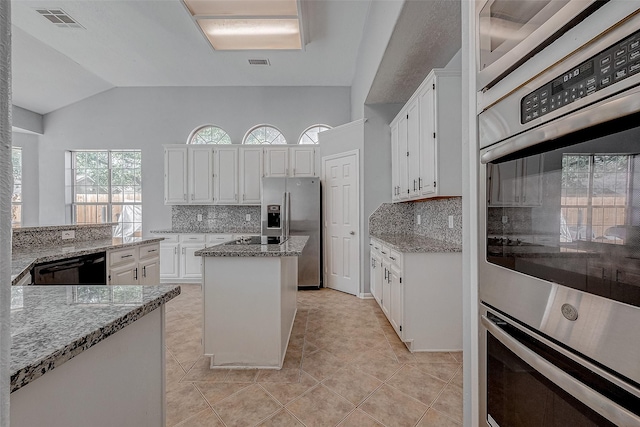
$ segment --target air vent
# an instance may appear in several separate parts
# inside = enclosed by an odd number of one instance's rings
[[[75,20],[69,16],[66,12],[61,9],[37,9],[35,10],[49,21],[58,27],[63,28],[71,28],[81,29],[85,28]]]
[[[268,59],[249,59],[248,61],[250,65],[265,65],[270,66],[270,63]]]

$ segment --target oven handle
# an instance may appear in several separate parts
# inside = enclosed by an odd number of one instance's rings
[[[481,155],[481,163],[485,164],[545,141],[552,140],[570,133],[581,130],[640,111],[640,97],[638,97],[640,86],[626,90],[622,93],[606,99],[597,104],[583,108],[570,115],[556,119],[545,124],[522,133],[505,140]]]
[[[481,319],[482,324],[490,333],[511,351],[555,384],[590,408],[618,426],[627,426],[631,427],[640,425],[640,418],[623,407],[605,397],[578,381],[525,346],[521,344],[501,329],[482,314]]]

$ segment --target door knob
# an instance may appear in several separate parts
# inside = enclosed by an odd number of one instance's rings
[[[350,235],[355,235],[355,233],[356,232],[352,231],[351,230]]]

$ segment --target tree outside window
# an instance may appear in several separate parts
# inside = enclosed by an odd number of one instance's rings
[[[268,125],[259,125],[249,130],[246,135],[242,144],[287,144],[286,140],[280,131],[276,128],[272,126]]]
[[[298,144],[318,144],[319,139],[318,134],[323,131],[331,129],[331,127],[327,125],[321,125],[320,124],[311,126],[304,131],[300,137]]]
[[[76,224],[95,224],[113,222],[118,224],[114,228],[114,237],[130,238],[142,236],[142,207],[141,150],[101,150],[99,151],[77,151],[72,153],[73,211],[73,217]]]
[[[188,143],[191,144],[231,144],[232,142],[228,134],[221,128],[217,126],[211,125],[206,125],[200,127],[193,131],[189,138]]]

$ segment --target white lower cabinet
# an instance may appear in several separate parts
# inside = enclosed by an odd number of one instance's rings
[[[108,279],[108,285],[158,285],[160,276],[160,246],[157,242],[143,245],[108,251],[108,264],[109,266]]]
[[[462,349],[462,256],[460,252],[399,253],[376,239],[371,239],[371,275],[370,290],[399,337],[411,351],[458,351]]]
[[[203,248],[225,243],[234,239],[234,235],[230,234],[203,234],[199,233],[185,234],[156,234],[156,236],[165,238],[160,244],[160,263],[159,278],[161,283],[174,282],[179,281],[185,283],[200,283],[202,280],[202,257],[194,255],[195,252]]]

